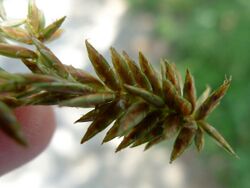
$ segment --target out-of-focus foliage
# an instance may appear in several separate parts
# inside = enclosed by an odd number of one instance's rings
[[[222,130],[225,136],[235,148],[241,159],[239,160],[226,156],[223,152],[219,152],[217,148],[208,143],[210,150],[208,154],[210,159],[206,159],[206,165],[210,164],[212,170],[225,187],[250,187],[249,177],[250,161],[249,159],[250,151],[249,145],[250,141],[249,131],[250,123],[250,85],[249,81],[250,77],[250,0],[228,0],[214,1],[204,0],[196,1],[192,0],[188,1],[182,0],[129,0],[133,14],[139,14],[143,12],[152,15],[152,19],[154,20],[155,36],[162,39],[168,46],[168,50],[165,56],[177,62],[182,62],[179,66],[184,68],[189,67],[193,70],[194,77],[199,79],[198,92],[204,89],[202,85],[205,83],[211,83],[212,88],[218,85],[222,74],[232,75],[233,79],[232,86],[221,107],[213,114],[210,120],[220,130]],[[216,157],[211,157],[216,153]]]

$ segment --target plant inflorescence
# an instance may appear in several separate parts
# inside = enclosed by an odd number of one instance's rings
[[[31,73],[10,73],[0,68],[0,128],[5,133],[20,144],[26,145],[27,143],[21,131],[20,126],[12,112],[16,107],[31,105],[55,105],[73,107],[94,107],[91,111],[79,118],[76,123],[92,121],[80,143],[85,142],[112,124],[103,140],[103,144],[117,137],[124,137],[115,151],[119,151],[129,146],[135,147],[146,143],[145,150],[160,142],[173,138],[175,139],[170,161],[171,162],[181,155],[188,146],[194,141],[198,151],[202,151],[204,144],[204,132],[214,139],[227,151],[236,156],[235,152],[219,132],[205,120],[209,114],[213,111],[227,91],[231,82],[231,78],[226,78],[220,87],[210,94],[209,86],[197,100],[194,78],[187,69],[183,85],[180,74],[173,63],[170,63],[166,60],[161,60],[161,72],[160,76],[141,52],[139,54],[139,66],[130,58],[126,52],[119,54],[114,48],[110,49],[113,67],[111,67],[104,57],[86,40],[85,42],[89,58],[98,77],[93,76],[85,71],[70,66],[64,65],[44,43],[57,38],[61,33],[60,27],[66,17],[64,17],[46,26],[43,13],[37,7],[34,1],[30,0],[28,10],[27,18],[20,20],[9,20],[6,15],[2,3],[0,14],[1,19],[0,28],[0,55],[18,59],[30,69]],[[23,46],[22,44],[36,46],[36,51]],[[12,41],[16,42],[15,46]]]

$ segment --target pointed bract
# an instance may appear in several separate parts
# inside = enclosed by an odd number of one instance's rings
[[[227,151],[231,154],[238,158],[237,154],[236,154],[232,148],[220,133],[213,127],[207,123],[203,121],[199,121],[198,124],[208,135],[215,139],[217,143],[221,146]]]
[[[149,91],[152,91],[152,88],[150,83],[145,75],[139,68],[136,64],[128,55],[124,50],[123,52],[123,56],[129,67],[132,73],[136,83],[138,87],[144,88],[145,89]]]
[[[164,81],[163,79],[163,93],[165,101],[171,109],[172,108],[173,108],[178,112],[184,115],[189,115],[192,111],[192,107],[191,103],[186,100],[186,99],[181,96],[179,96],[175,88],[171,82],[169,80],[165,79]]]
[[[157,110],[149,113],[139,124],[132,128],[132,130],[125,136],[123,140],[117,148],[116,151],[117,152],[133,143],[135,141],[141,138],[145,138],[149,133],[150,135],[151,130],[154,129],[157,124],[161,118],[162,117],[162,113],[158,110]]]
[[[163,69],[165,74],[164,78],[168,79],[174,86],[176,90],[179,93],[177,94],[181,94],[181,89],[177,74],[175,70],[175,69],[171,63],[169,63],[166,59],[161,61],[162,63]],[[165,65],[165,69],[164,67]]]
[[[105,93],[90,94],[83,96],[78,97],[68,100],[64,101],[59,104],[61,106],[79,107],[94,107],[95,105],[99,105],[104,103],[109,102],[115,99],[115,95],[113,93],[107,92]]]
[[[46,27],[42,30],[41,31],[39,37],[39,38],[41,41],[45,41],[50,40],[57,31],[59,31],[59,29],[64,21],[65,21],[66,17],[67,16],[65,16],[61,18],[52,23]]]
[[[150,108],[148,104],[140,101],[133,104],[128,108],[126,112],[120,120],[119,125],[120,123],[119,132],[118,134],[121,135],[126,132],[128,132],[128,131],[139,123],[146,117],[150,110]]]
[[[231,79],[226,79],[223,84],[208,97],[201,105],[197,110],[195,115],[195,119],[198,120],[205,119],[208,115],[208,114],[212,112],[219,103],[220,101],[223,97],[227,91],[230,85],[231,81]]]
[[[161,107],[165,106],[165,104],[164,100],[160,97],[144,89],[128,85],[125,84],[124,86],[125,88],[130,94],[140,97],[150,104],[151,104],[157,107]]]
[[[151,84],[153,91],[155,94],[160,95],[162,94],[161,85],[161,83],[159,79],[158,75],[155,71],[152,66],[148,61],[144,55],[140,52],[139,53],[139,62],[142,72],[146,75],[148,79]]]
[[[204,138],[204,132],[202,128],[200,127],[198,127],[196,132],[194,140],[195,142],[196,147],[199,153],[203,148],[204,146],[204,141],[205,143]]]
[[[205,100],[209,97],[211,90],[211,89],[208,85],[205,90],[203,92],[199,97],[196,102],[196,109],[198,109]]]
[[[108,108],[99,114],[99,116],[92,122],[84,136],[81,141],[82,144],[103,130],[113,122],[119,115],[122,109],[117,102],[118,101],[113,101],[115,102],[110,103]]]
[[[43,29],[45,25],[45,19],[42,11],[38,9],[38,7],[36,5],[35,0],[29,0],[28,12],[27,21],[30,26],[30,31],[31,29],[32,33],[30,33],[35,35],[39,33],[41,29]]]
[[[110,48],[111,56],[113,65],[116,72],[120,80],[123,84],[133,85],[134,84],[134,80],[133,75],[129,68],[128,64],[126,62],[114,48]]]
[[[59,76],[66,79],[70,79],[70,75],[67,70],[66,68],[61,62],[54,54],[50,49],[49,49],[42,43],[38,40],[34,38],[32,38],[32,40],[34,44],[37,48],[38,49],[40,58],[41,58],[41,62],[47,66],[47,67],[51,69]]]
[[[193,77],[189,71],[187,68],[186,75],[183,91],[183,94],[184,98],[188,100],[191,103],[192,107],[192,113],[195,109],[196,105],[196,90],[194,81]]]
[[[87,48],[89,58],[94,68],[96,73],[98,76],[107,86],[108,87],[113,90],[120,90],[120,85],[118,81],[114,72],[110,66],[101,54],[98,53],[90,44],[86,39],[85,43]]]
[[[196,130],[196,128],[194,126],[194,122],[190,122],[181,129],[175,141],[173,149],[171,155],[170,159],[170,163],[171,163],[183,153],[191,143],[195,134]]]

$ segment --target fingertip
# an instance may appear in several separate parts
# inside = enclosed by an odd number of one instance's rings
[[[19,123],[21,124],[23,132],[28,142],[28,146],[24,147],[19,145],[8,137],[0,130],[0,176],[26,163],[34,158],[44,150],[48,145],[53,135],[55,128],[55,119],[53,113],[52,107],[38,106],[29,106],[27,107],[22,107],[15,109],[15,114]]]

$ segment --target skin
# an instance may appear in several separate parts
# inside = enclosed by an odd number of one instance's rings
[[[15,114],[22,127],[22,131],[23,131],[28,141],[28,147],[23,147],[17,144],[3,133],[4,132],[0,131],[0,176],[1,176],[25,164],[40,154],[48,145],[53,135],[55,128],[55,119],[53,113],[52,107],[38,106],[30,106],[28,107],[21,107],[16,109]]]

